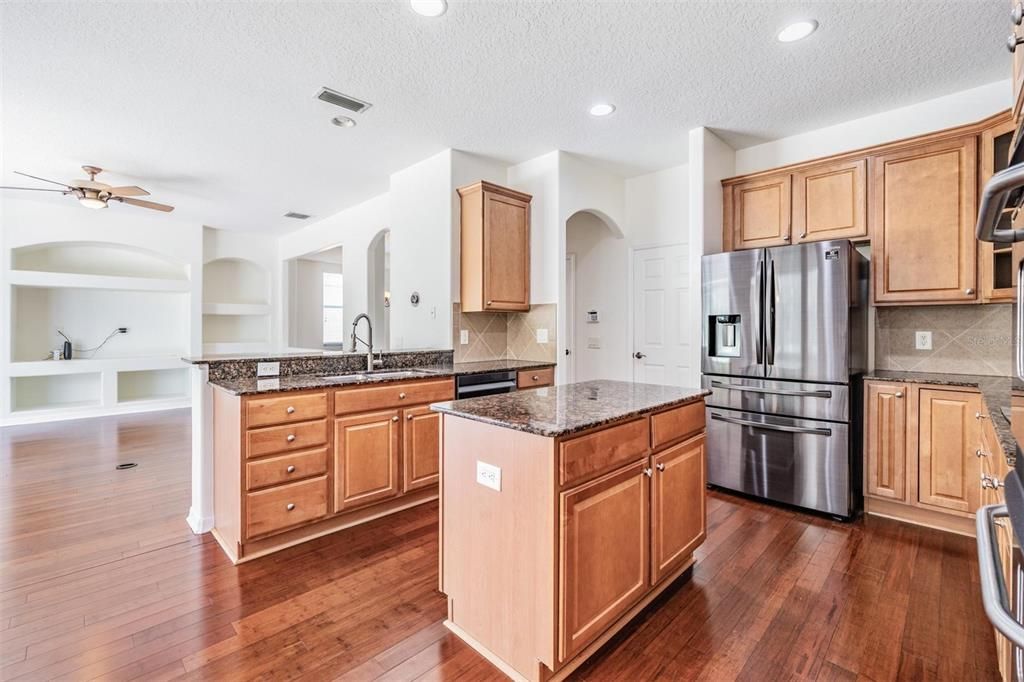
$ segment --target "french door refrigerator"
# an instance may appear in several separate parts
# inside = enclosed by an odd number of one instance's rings
[[[709,484],[846,518],[854,516],[860,508],[861,380],[866,365],[868,264],[848,240],[833,241],[708,255],[702,258],[702,384],[713,393],[707,398],[707,468]]]

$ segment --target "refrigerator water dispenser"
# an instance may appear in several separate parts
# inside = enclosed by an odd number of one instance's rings
[[[711,336],[707,347],[713,349],[711,355],[719,357],[740,357],[740,346],[739,341],[740,337],[739,328],[741,321],[741,315],[715,315],[710,317],[708,326]]]

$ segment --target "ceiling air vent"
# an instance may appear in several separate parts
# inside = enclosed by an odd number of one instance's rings
[[[284,213],[284,217],[296,219],[301,220],[305,220],[311,217],[310,215],[296,212],[289,212],[285,214]]]
[[[326,87],[322,87],[316,96],[320,100],[356,113],[361,113],[373,106],[369,103]]]

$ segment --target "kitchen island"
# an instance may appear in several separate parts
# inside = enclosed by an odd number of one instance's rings
[[[440,587],[448,599],[447,627],[514,679],[535,681],[565,678],[676,579],[689,577],[694,552],[706,535],[704,426],[706,390],[612,381],[594,381],[435,404],[431,408],[442,413]]]

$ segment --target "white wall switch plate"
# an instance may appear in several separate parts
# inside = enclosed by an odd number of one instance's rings
[[[460,345],[467,345],[469,342],[469,330],[460,330]]]
[[[274,376],[279,376],[279,362],[259,362],[257,368],[257,377]]]
[[[536,337],[537,343],[549,343],[549,338],[548,331],[546,328],[536,329]]]
[[[917,350],[932,350],[932,331],[915,331],[915,346]]]
[[[587,349],[601,349],[601,342],[600,338],[596,337],[588,337],[587,342]]]
[[[496,466],[479,461],[476,462],[476,483],[500,492],[501,488],[501,468]]]

